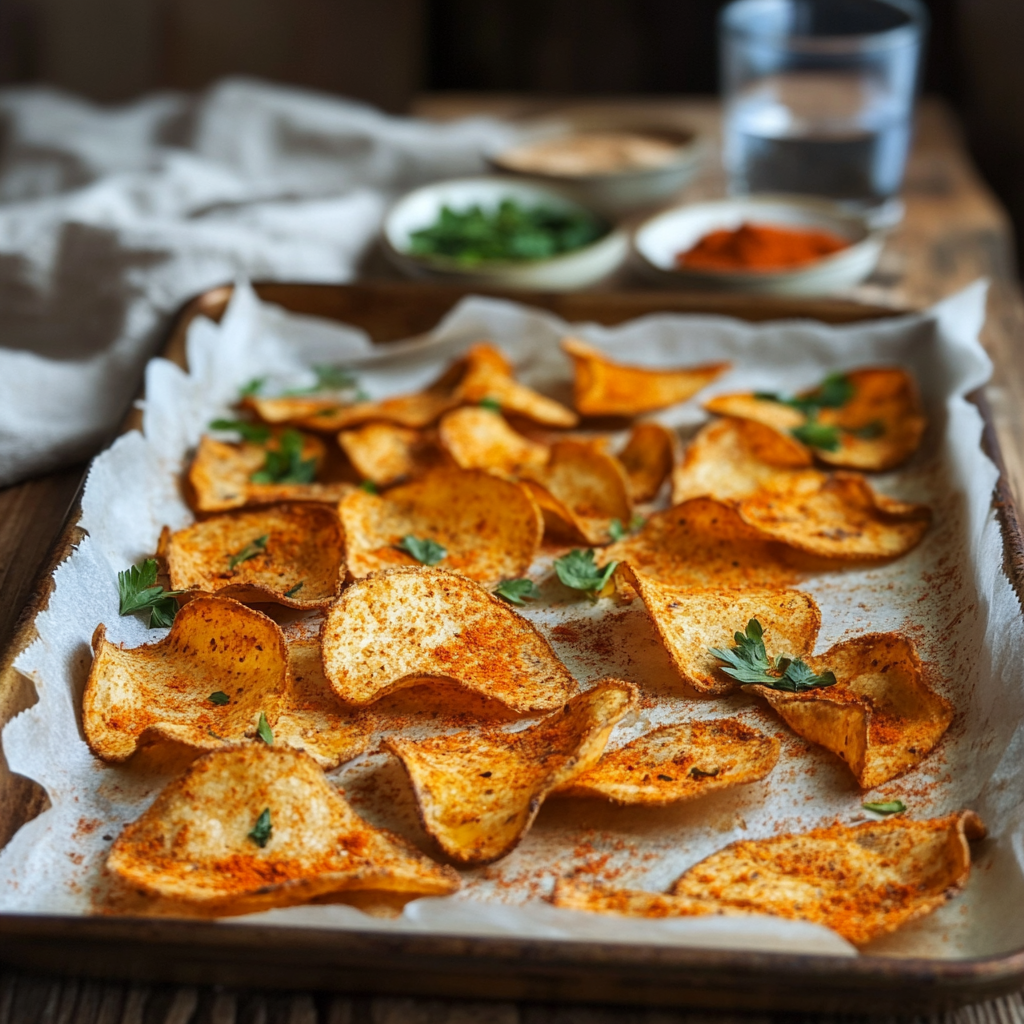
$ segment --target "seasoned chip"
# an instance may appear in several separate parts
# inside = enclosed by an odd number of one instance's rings
[[[721,695],[736,691],[740,684],[720,671],[721,662],[709,652],[709,648],[730,648],[736,629],[743,629],[750,619],[757,619],[764,632],[763,638],[768,654],[802,658],[814,649],[821,623],[820,609],[811,595],[792,590],[705,588],[691,588],[666,585],[622,563],[617,570],[617,582],[624,581],[633,587],[642,599],[670,659],[684,681],[702,693]]]
[[[434,863],[396,834],[373,827],[355,813],[311,758],[301,752],[255,745],[208,754],[191,765],[184,775],[169,784],[139,819],[126,827],[115,842],[107,859],[107,868],[124,883],[143,893],[218,915],[239,914],[302,903],[324,894],[355,890],[373,890],[443,896],[459,888],[459,877],[451,868]]]
[[[693,799],[718,790],[762,780],[773,769],[779,757],[779,743],[736,719],[719,719],[711,721],[694,721],[661,727],[616,750],[604,754],[596,765],[557,789],[557,795],[604,798],[622,804],[640,804],[656,806]]]
[[[334,504],[353,488],[349,483],[254,483],[251,478],[264,467],[268,449],[275,450],[280,441],[273,438],[265,445],[249,443],[225,443],[203,435],[187,474],[192,505],[197,512],[219,512],[247,506],[267,505],[285,501],[310,501]],[[302,461],[312,460],[319,466],[324,456],[324,445],[317,438],[303,437],[301,456]]]
[[[336,440],[361,478],[380,486],[387,486],[438,464],[443,459],[432,438],[423,432],[385,422],[378,422],[339,432]]]
[[[172,590],[217,594],[254,602],[272,602],[296,608],[327,607],[340,592],[345,573],[343,532],[335,508],[309,504],[280,504],[263,509],[215,515],[172,534],[165,526],[160,549],[166,559]]]
[[[766,539],[762,533],[745,523],[733,507],[709,498],[695,498],[662,512],[652,514],[638,533],[597,552],[597,561],[603,565],[613,561],[626,562],[655,580],[682,587],[748,587],[783,587],[799,578],[802,572],[811,570],[811,562],[783,544]]]
[[[524,477],[543,513],[546,531],[573,542],[580,539],[587,544],[607,543],[612,520],[628,524],[632,509],[627,478],[621,464],[598,446],[584,441],[564,440],[552,445],[548,462],[541,468],[524,470]]]
[[[690,868],[675,884],[670,895],[584,884],[570,879],[558,883],[552,902],[570,909],[645,917],[701,916],[708,914],[762,914],[823,924],[859,947],[937,909],[966,886],[971,862],[969,842],[985,837],[985,826],[972,811],[922,821],[897,818],[852,827],[840,825],[766,839],[737,841]]]
[[[953,706],[926,684],[921,662],[912,641],[896,633],[868,634],[836,645],[821,656],[805,659],[816,674],[831,670],[838,680],[835,685],[791,693],[759,685],[745,687],[749,692],[762,696],[794,731],[805,738],[828,749],[846,761],[863,790],[873,788],[903,773],[929,755],[953,719]]]
[[[624,449],[619,453],[618,458],[626,473],[631,497],[634,502],[646,502],[656,498],[662,486],[672,473],[676,457],[677,438],[674,432],[655,422],[645,422],[634,426]]]
[[[731,364],[722,362],[681,369],[657,369],[624,365],[610,360],[603,352],[574,338],[565,338],[560,345],[574,363],[574,404],[579,413],[589,416],[633,416],[667,407],[687,400],[727,371]]]
[[[349,586],[329,612],[322,629],[323,661],[326,676],[338,698],[353,704],[366,705],[397,689],[437,679],[452,679],[521,713],[559,707],[578,690],[576,683],[538,630],[505,602],[463,576],[440,569],[409,568],[380,573]]]
[[[441,567],[493,585],[501,580],[525,575],[539,546],[543,531],[543,517],[532,498],[521,485],[497,477],[485,471],[442,467],[378,496],[359,491],[350,494],[338,507],[347,543],[348,570],[356,580],[382,569],[418,563],[404,538],[433,542],[442,549]]]
[[[412,783],[424,827],[451,859],[463,864],[486,864],[508,854],[520,841],[532,823],[546,794],[590,767],[598,760],[616,723],[637,704],[637,690],[632,684],[607,678],[568,702],[564,707],[532,727],[513,733],[494,730],[472,731],[418,741],[390,736],[383,745],[399,757]]]
[[[513,430],[499,413],[480,406],[466,406],[445,414],[439,426],[439,441],[457,465],[465,469],[484,469],[510,475],[515,474],[525,467],[541,467],[547,462],[548,446],[534,442]]]

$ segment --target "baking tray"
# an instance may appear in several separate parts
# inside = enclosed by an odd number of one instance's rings
[[[0,914],[0,962],[16,967],[114,979],[476,998],[682,1006],[739,1009],[908,1013],[947,1008],[1000,995],[1024,986],[1024,949],[1006,955],[966,960],[909,959],[864,955],[854,958],[556,940],[397,934],[159,919]],[[260,297],[293,310],[362,326],[377,343],[428,331],[467,293],[463,290],[397,283],[322,285],[276,283],[256,285]],[[755,321],[802,316],[840,324],[891,315],[893,310],[834,300],[792,300],[650,292],[556,294],[516,294],[516,300],[551,310],[567,320],[614,324],[655,311],[718,313]],[[33,616],[46,604],[48,576],[78,540],[78,502],[40,574],[36,594],[7,650],[0,654],[0,726],[35,700],[33,686],[10,667],[15,657],[33,639]],[[47,806],[42,789],[0,765],[0,836],[4,841]],[[1019,599],[1024,591],[1024,540],[1004,474],[993,496],[1004,539],[1004,567]],[[164,356],[184,366],[185,335],[196,315],[219,319],[231,295],[230,285],[198,295],[178,315],[164,350]],[[985,448],[1002,469],[989,410],[981,393],[972,396],[985,418]],[[137,426],[138,413],[132,413],[122,428]]]

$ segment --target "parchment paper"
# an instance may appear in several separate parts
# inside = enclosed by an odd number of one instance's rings
[[[965,395],[988,380],[991,367],[978,341],[986,289],[979,283],[921,316],[842,328],[801,321],[754,326],[723,318],[656,314],[615,328],[566,324],[546,313],[498,300],[469,298],[427,337],[376,349],[360,331],[263,306],[242,282],[221,324],[197,320],[188,335],[188,374],[159,358],[147,367],[143,432],[125,435],[94,461],[83,500],[85,539],[57,571],[49,607],[36,619],[39,638],[16,663],[35,683],[40,701],[4,729],[3,747],[11,769],[43,784],[53,806],[20,830],[0,856],[0,909],[10,912],[92,914],[102,859],[123,824],[139,816],[167,779],[101,763],[90,755],[82,735],[79,710],[94,628],[103,621],[112,640],[136,646],[164,635],[118,613],[116,572],[153,552],[161,526],[181,527],[192,517],[178,490],[179,473],[209,420],[227,414],[239,386],[266,373],[285,383],[307,383],[313,363],[347,364],[373,398],[420,387],[473,341],[489,337],[510,354],[522,379],[556,397],[567,398],[571,372],[556,343],[569,330],[621,359],[656,366],[731,358],[735,368],[704,394],[750,388],[791,392],[815,384],[826,371],[871,363],[900,363],[915,372],[931,423],[921,452],[904,468],[873,481],[886,494],[933,504],[936,523],[912,554],[879,569],[826,574],[800,585],[815,595],[824,615],[818,650],[866,631],[900,629],[914,637],[938,690],[954,702],[958,715],[940,747],[914,771],[864,796],[838,760],[794,736],[750,697],[698,701],[683,694],[641,607],[580,599],[551,579],[543,560],[533,567],[544,597],[526,609],[582,684],[607,673],[636,681],[653,701],[611,737],[614,747],[665,721],[733,715],[782,737],[783,758],[766,781],[671,808],[619,808],[596,801],[549,800],[520,848],[494,866],[465,872],[463,889],[452,898],[416,900],[395,920],[381,920],[344,905],[296,907],[257,916],[272,923],[476,934],[508,934],[848,953],[853,949],[825,928],[767,918],[639,921],[558,910],[542,901],[558,876],[581,869],[595,880],[662,891],[691,864],[732,841],[867,817],[862,801],[901,798],[919,819],[969,806],[982,813],[992,837],[975,849],[976,866],[967,892],[932,916],[868,947],[875,954],[956,957],[995,953],[1024,946],[1024,692],[1024,634],[1018,602],[1003,572],[1002,539],[990,504],[997,470],[980,451],[982,420]],[[399,767],[382,755],[372,753],[332,773],[360,813],[429,849]],[[706,417],[693,401],[656,417],[685,435]]]

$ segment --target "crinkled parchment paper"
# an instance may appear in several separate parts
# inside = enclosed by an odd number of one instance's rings
[[[916,551],[887,567],[823,575],[804,584],[822,606],[821,649],[866,631],[901,629],[914,638],[930,667],[935,687],[956,704],[957,717],[938,750],[911,773],[863,796],[839,761],[790,734],[750,697],[700,701],[683,696],[641,607],[578,599],[535,567],[544,597],[525,611],[547,634],[581,683],[609,673],[636,681],[653,700],[612,736],[615,746],[664,721],[733,715],[783,736],[783,754],[777,769],[763,782],[667,809],[621,808],[590,800],[549,800],[520,848],[494,866],[465,872],[465,887],[455,897],[415,901],[397,920],[379,920],[345,905],[295,907],[259,915],[262,921],[335,927],[546,936],[851,953],[849,946],[825,928],[767,918],[637,921],[557,910],[542,901],[557,876],[581,869],[594,879],[661,891],[692,863],[735,840],[863,818],[862,800],[902,798],[915,818],[973,806],[988,823],[992,837],[979,846],[969,890],[935,915],[871,946],[879,954],[959,957],[998,953],[1024,944],[1024,822],[1024,633],[1019,605],[1004,573],[1002,540],[991,502],[997,471],[980,450],[982,419],[964,396],[987,381],[991,366],[977,340],[984,309],[984,286],[977,285],[921,316],[838,328],[800,321],[754,326],[723,318],[653,315],[613,329],[575,324],[570,330],[619,358],[660,366],[732,358],[735,368],[711,390],[794,390],[814,384],[826,371],[869,363],[898,363],[911,368],[921,385],[931,424],[922,450],[906,468],[875,480],[883,492],[935,506],[935,524]],[[124,823],[137,817],[167,780],[94,760],[83,741],[79,712],[94,627],[106,622],[109,638],[135,646],[163,635],[118,614],[116,572],[154,551],[161,525],[180,527],[192,519],[177,487],[184,461],[210,419],[226,414],[240,385],[263,373],[302,381],[313,363],[347,364],[373,398],[420,387],[471,342],[489,337],[513,358],[522,379],[561,399],[569,397],[569,367],[556,344],[569,327],[551,315],[501,300],[467,299],[429,336],[375,349],[359,331],[262,306],[248,287],[240,284],[221,324],[197,320],[188,335],[188,374],[159,359],[147,368],[143,433],[128,433],[95,460],[85,492],[81,525],[89,534],[57,571],[49,607],[36,619],[39,638],[16,663],[38,688],[39,701],[4,729],[3,748],[12,769],[44,785],[53,806],[20,830],[0,856],[0,909],[16,912],[92,914],[103,857]],[[398,765],[372,753],[333,773],[361,814],[429,848]],[[659,417],[685,434],[705,418],[697,403],[687,403]]]

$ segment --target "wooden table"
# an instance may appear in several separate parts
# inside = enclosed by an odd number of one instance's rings
[[[921,106],[918,131],[907,174],[905,219],[889,238],[877,273],[852,294],[863,301],[903,308],[924,308],[982,276],[992,282],[983,340],[997,367],[989,394],[1013,492],[1019,501],[1024,494],[1024,363],[1014,348],[1024,337],[1024,305],[1016,278],[1011,227],[1005,213],[972,167],[953,117],[943,105],[927,100]],[[517,1006],[509,1003],[465,1004],[433,1000],[317,998],[307,994],[273,995],[187,988],[145,987],[37,978],[9,973],[0,977],[0,1024],[119,1024],[360,1024],[619,1024],[707,1022],[708,1013]],[[85,469],[81,465],[0,491],[0,623],[11,622],[13,613],[27,605],[34,581],[73,503]],[[516,97],[424,96],[415,104],[415,112],[441,120],[476,112],[522,117],[566,106],[564,102]],[[719,131],[718,104],[710,100],[660,100],[614,104],[617,109],[661,112],[716,138]],[[1019,995],[943,1017],[944,1022],[1024,1024],[1024,999]],[[711,164],[682,198],[709,198],[723,193],[722,168]],[[12,631],[0,629],[0,650]],[[724,1022],[753,1020],[731,1015],[719,1018]]]

